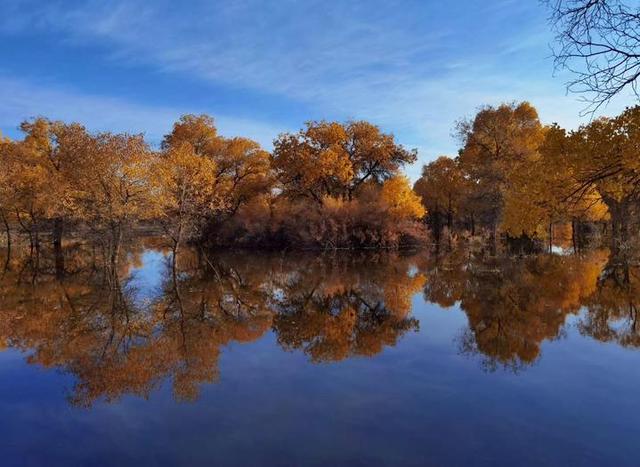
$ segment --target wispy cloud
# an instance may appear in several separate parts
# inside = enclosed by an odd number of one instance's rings
[[[15,128],[20,121],[39,116],[70,122],[75,121],[83,123],[90,129],[96,131],[107,131],[143,133],[149,141],[155,144],[160,142],[164,134],[169,132],[173,124],[183,113],[208,113],[214,115],[219,132],[226,136],[246,136],[254,139],[266,148],[270,148],[274,137],[280,132],[287,129],[278,128],[269,123],[230,116],[217,112],[213,109],[175,108],[142,105],[112,97],[78,93],[72,90],[48,85],[29,83],[19,80],[0,76],[0,128]]]
[[[323,0],[263,2],[256,0],[228,2],[195,1],[186,7],[174,1],[112,0],[108,1],[12,0],[0,22],[0,32],[16,37],[36,33],[47,34],[71,47],[92,47],[115,66],[146,66],[175,77],[190,76],[232,93],[250,90],[302,105],[311,111],[307,118],[367,118],[396,133],[403,144],[420,149],[423,162],[457,148],[450,135],[455,120],[471,114],[481,104],[527,99],[537,106],[544,120],[574,126],[580,122],[579,113],[583,106],[574,96],[565,96],[561,78],[553,79],[547,43],[551,38],[545,21],[546,13],[537,2],[498,0],[491,2],[429,2],[404,0],[332,2]],[[62,106],[50,110],[102,120],[101,125],[121,127],[129,124],[152,133],[177,116],[173,109],[150,109],[116,99],[101,97],[99,102],[111,116],[98,117],[57,96],[58,91],[31,90]],[[17,93],[8,105],[45,112],[29,93]],[[272,128],[258,129],[252,120],[244,126],[271,136],[278,132]],[[627,102],[623,99],[604,112],[612,112]],[[66,90],[74,96],[82,91]],[[238,120],[232,126],[244,128]]]

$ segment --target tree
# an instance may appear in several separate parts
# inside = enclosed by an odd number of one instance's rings
[[[79,170],[86,155],[84,151],[90,136],[80,124],[65,124],[40,117],[32,120],[22,122],[20,127],[24,134],[24,139],[7,146],[4,159],[6,174],[12,181],[12,189],[5,189],[5,199],[11,199],[12,209],[16,220],[29,237],[32,248],[39,252],[40,248],[40,230],[51,227],[52,244],[56,253],[56,268],[60,273],[64,268],[62,249],[62,238],[65,224],[71,220],[77,220],[77,203],[80,192],[79,184],[85,175]]]
[[[505,206],[502,224],[502,229],[511,237],[525,237],[531,239],[548,239],[550,252],[553,240],[553,224],[563,220],[568,216],[567,212],[568,204],[564,198],[566,187],[570,185],[570,173],[567,166],[568,161],[565,154],[560,150],[559,143],[563,139],[564,131],[556,126],[545,128],[545,138],[536,152],[527,163],[515,166],[509,178],[509,183],[505,192]]]
[[[40,233],[44,226],[45,221],[58,216],[68,198],[69,191],[66,181],[54,163],[56,147],[53,137],[53,124],[44,118],[39,118],[31,122],[23,122],[20,127],[25,134],[25,138],[13,147],[13,155],[8,158],[9,165],[7,174],[13,183],[13,210],[17,221],[22,229],[29,237],[31,256],[36,252],[36,261],[39,256],[40,248]]]
[[[68,223],[80,220],[78,208],[78,203],[81,198],[83,180],[86,175],[81,168],[86,166],[84,149],[89,145],[91,137],[84,127],[77,123],[65,124],[61,122],[51,122],[45,121],[48,131],[49,148],[45,153],[44,163],[50,179],[57,187],[49,188],[47,194],[52,205],[52,239],[56,260],[56,270],[59,274],[64,273],[64,257],[62,249],[62,241],[65,228]],[[22,128],[33,128],[33,126],[24,123]]]
[[[217,167],[217,193],[224,201],[225,210],[220,213],[222,217],[221,222],[235,215],[244,206],[257,198],[270,193],[274,182],[271,170],[270,154],[261,148],[257,142],[247,138],[236,137],[223,139],[217,150],[211,156]]]
[[[118,260],[122,237],[132,221],[152,219],[155,214],[153,197],[150,188],[149,175],[153,160],[151,151],[141,135],[99,133],[84,140],[77,152],[83,156],[77,161],[83,179],[78,181],[79,199],[79,213],[84,221],[102,238],[106,232],[107,242],[104,246],[111,264],[115,265]]]
[[[246,138],[224,138],[218,134],[213,118],[205,115],[184,115],[174,125],[172,132],[164,137],[162,148],[166,151],[176,150],[187,144],[192,148],[193,154],[209,160],[216,167],[211,194],[215,199],[216,209],[209,209],[201,214],[202,226],[207,228],[200,232],[204,235],[213,236],[218,234],[221,227],[237,214],[245,206],[251,203],[257,198],[269,194],[273,185],[273,179],[269,153],[263,150],[258,143]]]
[[[466,175],[469,183],[469,200],[482,210],[477,214],[483,224],[491,229],[494,238],[503,213],[505,194],[510,182],[510,176],[519,165],[530,163],[535,156],[543,137],[543,128],[539,121],[537,112],[531,104],[525,102],[518,104],[503,104],[497,107],[488,106],[481,109],[472,120],[461,121],[456,129],[463,146],[460,152],[460,164]]]
[[[345,124],[321,121],[307,123],[306,128],[301,130],[296,134],[282,134],[274,143],[273,163],[276,174],[286,195],[292,198],[307,197],[321,204],[323,196],[343,197],[350,200],[356,195],[356,191],[367,181],[373,181],[381,183],[393,175],[403,166],[416,160],[416,152],[407,150],[395,142],[393,135],[382,133],[378,127],[367,122],[357,121]]]
[[[422,204],[420,199],[412,189],[408,177],[396,175],[383,182],[380,193],[380,199],[387,215],[393,220],[412,219],[420,219],[425,215],[426,211]]]
[[[13,191],[10,184],[10,177],[11,167],[13,163],[13,159],[15,144],[8,138],[3,137],[0,132],[0,220],[2,221],[5,232],[6,240],[7,256],[5,264],[5,268],[8,266],[11,258],[11,251],[12,243],[11,230],[9,221],[10,215],[13,205]]]
[[[571,195],[579,199],[586,197],[595,190],[611,215],[613,248],[617,250],[629,240],[630,225],[637,216],[637,205],[640,183],[640,163],[637,156],[640,143],[640,105],[625,110],[622,114],[614,118],[601,118],[581,127],[570,134],[569,141],[573,165],[575,172],[575,183]]]
[[[467,185],[464,174],[457,159],[442,156],[423,167],[421,176],[414,185],[414,190],[421,198],[423,204],[429,213],[434,231],[438,237],[442,225],[441,218],[445,217],[449,232],[453,231],[454,216],[458,214],[462,206],[462,201],[466,193]]]
[[[216,179],[216,163],[211,159],[198,155],[192,145],[188,143],[183,143],[179,146],[172,145],[159,157],[152,173],[152,178],[154,186],[154,199],[157,204],[158,217],[163,227],[173,242],[174,262],[177,255],[179,247],[185,235],[192,236],[198,232],[206,213],[217,209],[221,202],[216,193],[215,187]]]
[[[205,114],[199,115],[187,114],[180,117],[179,121],[175,123],[171,133],[165,135],[162,144],[162,149],[166,150],[172,148],[178,147],[186,142],[190,143],[194,151],[198,155],[205,156],[216,150],[217,147],[220,143],[220,138],[217,133],[213,118]]]
[[[620,0],[544,0],[551,11],[551,23],[556,33],[557,46],[554,50],[556,67],[570,70],[576,77],[567,83],[568,90],[590,94],[591,109],[595,110],[626,89],[630,89],[638,96],[637,86],[640,75],[640,7],[628,5]]]
[[[544,139],[538,150],[538,154],[527,164],[518,165],[510,177],[510,184],[506,192],[504,217],[502,227],[510,236],[515,237],[522,235],[530,238],[547,239],[550,250],[553,242],[553,225],[560,222],[571,222],[575,250],[577,240],[575,229],[578,222],[603,220],[606,215],[606,208],[602,203],[600,196],[594,189],[588,189],[579,196],[574,196],[575,187],[577,183],[576,172],[571,153],[571,146],[565,130],[554,124],[544,129]]]
[[[408,151],[396,143],[392,135],[382,133],[379,128],[367,122],[358,121],[345,124],[321,121],[307,123],[306,127],[295,134],[283,134],[275,141],[272,164],[281,194],[272,208],[275,236],[287,243],[295,243],[324,248],[396,246],[404,240],[422,235],[415,221],[425,214],[407,179],[400,175],[400,168],[416,159],[416,151]]]

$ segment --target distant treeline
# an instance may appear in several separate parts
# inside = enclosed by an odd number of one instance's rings
[[[424,167],[422,176],[412,189],[401,168],[416,161],[417,155],[368,122],[310,122],[298,133],[284,133],[275,140],[272,154],[250,139],[220,137],[210,116],[184,115],[156,151],[139,135],[88,132],[82,125],[39,118],[21,123],[24,138],[18,142],[0,138],[0,212],[9,244],[15,225],[27,235],[33,252],[40,248],[42,232],[50,233],[55,247],[59,248],[65,231],[81,229],[102,238],[105,253],[116,262],[123,235],[137,222],[161,226],[177,250],[185,240],[212,246],[237,246],[333,248],[393,247],[427,242],[429,225],[434,240],[464,232],[472,236],[523,238],[534,241],[550,240],[554,224],[599,225],[611,238],[616,249],[629,244],[638,209],[640,130],[640,106],[628,109],[616,118],[596,120],[570,133],[556,125],[542,126],[535,109],[527,103],[483,107],[474,118],[457,124],[461,147],[457,158],[442,157]]]

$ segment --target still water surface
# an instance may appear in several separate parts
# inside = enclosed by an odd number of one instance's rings
[[[640,270],[597,251],[582,255],[481,259],[462,250],[443,255],[346,254],[332,255],[230,253],[203,257],[185,249],[172,269],[169,252],[144,240],[132,248],[115,275],[99,270],[81,247],[67,253],[63,280],[48,272],[44,259],[36,276],[16,261],[0,281],[0,420],[2,465],[241,465],[638,465],[640,362],[640,325],[636,320]]]

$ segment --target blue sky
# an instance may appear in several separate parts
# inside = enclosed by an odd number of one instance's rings
[[[0,132],[17,138],[17,125],[23,119],[39,115],[70,121],[79,121],[94,130],[143,132],[156,144],[182,113],[207,113],[215,117],[221,134],[249,136],[270,149],[273,138],[283,131],[295,131],[309,119],[367,119],[394,133],[401,144],[419,150],[420,162],[406,172],[415,179],[422,164],[442,154],[455,154],[458,144],[451,135],[456,119],[471,116],[480,105],[527,99],[538,108],[543,122],[556,122],[571,128],[586,120],[578,115],[585,106],[576,95],[566,95],[564,86],[567,76],[554,74],[549,45],[552,39],[544,9],[537,0],[393,1],[240,0],[224,2],[207,1],[89,0],[3,0],[0,21]],[[613,115],[634,100],[629,96],[622,96],[600,112]]]

